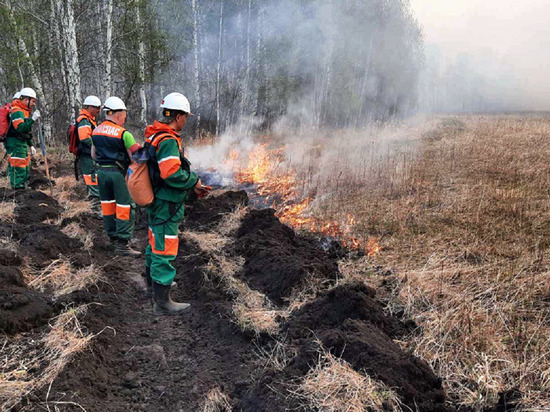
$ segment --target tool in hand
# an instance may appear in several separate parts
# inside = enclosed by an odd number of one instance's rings
[[[49,171],[49,167],[48,162],[46,148],[43,134],[42,129],[42,123],[39,117],[38,122],[38,130],[40,143],[42,154],[44,158],[46,172],[46,176],[48,180],[50,190],[50,194],[53,198],[53,191],[52,184]]]

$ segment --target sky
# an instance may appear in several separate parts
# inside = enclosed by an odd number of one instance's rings
[[[526,107],[535,110],[550,110],[550,0],[410,0],[412,9],[423,28],[426,46],[435,45],[447,59],[462,53],[481,58],[489,56],[497,62],[497,66],[514,73],[517,83],[518,98],[524,99]]]

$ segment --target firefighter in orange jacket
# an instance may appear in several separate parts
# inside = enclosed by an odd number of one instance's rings
[[[37,152],[32,143],[32,137],[31,130],[33,125],[40,117],[40,112],[36,110],[30,115],[36,104],[37,98],[35,91],[30,88],[23,88],[20,92],[20,98],[13,101],[10,116],[10,124],[5,142],[5,146],[8,156],[8,175],[10,180],[10,184],[13,189],[25,189],[29,177],[30,167],[29,147],[33,157]]]
[[[95,96],[87,96],[84,101],[83,105],[76,122],[77,133],[79,138],[78,155],[80,162],[82,173],[88,194],[88,199],[92,201],[92,208],[97,214],[101,213],[98,184],[95,161],[91,158],[92,140],[92,134],[97,125],[96,118],[99,113],[101,105],[100,99]]]
[[[154,314],[159,315],[174,315],[184,312],[191,306],[187,303],[172,302],[170,291],[176,271],[172,263],[178,252],[179,241],[178,236],[178,227],[184,216],[184,203],[190,190],[202,195],[205,190],[195,172],[190,171],[189,164],[182,154],[181,138],[178,133],[185,125],[190,112],[190,105],[188,99],[180,93],[170,93],[161,102],[162,119],[147,127],[145,132],[146,140],[155,173],[151,177],[155,198],[153,204],[147,207],[149,227],[149,244],[146,249],[146,279],[148,288],[152,288],[154,301]]]

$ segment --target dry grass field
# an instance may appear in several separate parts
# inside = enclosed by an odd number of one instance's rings
[[[377,256],[345,264],[346,273],[372,273],[365,281],[388,290],[389,310],[411,316],[421,328],[421,333],[402,343],[431,364],[436,373],[443,378],[450,401],[455,405],[469,405],[479,410],[497,403],[500,392],[519,391],[522,395],[522,408],[550,407],[550,273],[550,116],[487,116],[440,117],[426,123],[421,133],[411,127],[411,140],[402,151],[396,143],[382,155],[372,156],[362,166],[348,159],[370,152],[360,145],[336,157],[334,164],[336,180],[324,179],[316,197],[314,214],[328,219],[352,213],[355,219],[354,234],[358,236],[376,236],[383,249]],[[381,276],[371,269],[377,264],[394,271],[392,276]]]

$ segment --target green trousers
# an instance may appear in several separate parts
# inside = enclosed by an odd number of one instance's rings
[[[129,241],[133,234],[136,207],[128,191],[125,179],[121,172],[113,168],[104,168],[100,166],[97,173],[98,179],[98,184],[105,231],[110,238],[114,240],[117,239],[125,241]]]
[[[155,199],[154,203],[147,208],[149,227],[149,244],[146,249],[146,266],[150,269],[150,273],[153,281],[165,285],[171,285],[176,273],[176,271],[172,263],[177,255],[179,243],[178,234],[178,227],[184,216],[184,205],[157,199]]]
[[[98,181],[96,171],[96,166],[95,162],[90,155],[84,154],[80,154],[80,162],[82,173],[89,197],[99,198],[99,192]]]
[[[15,137],[7,137],[5,146],[8,156],[8,166],[7,171],[9,178],[11,187],[14,189],[21,189],[25,188],[29,177],[30,167],[30,157],[28,152],[29,148],[27,143]]]

